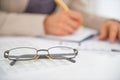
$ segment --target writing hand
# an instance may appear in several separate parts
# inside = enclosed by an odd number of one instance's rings
[[[81,24],[82,26],[83,20],[80,14],[80,13],[74,11],[68,10],[70,11],[62,11],[55,14],[53,14],[47,17],[44,24],[45,24],[45,30],[46,34],[56,35],[59,36],[63,36],[71,34],[80,27]]]

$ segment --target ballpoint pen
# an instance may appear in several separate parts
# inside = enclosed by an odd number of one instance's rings
[[[118,49],[111,49],[112,52],[120,52],[120,50]]]
[[[64,0],[54,0],[64,11],[68,11],[69,9],[67,6],[63,1]]]
[[[91,35],[90,35],[82,40],[80,42],[79,40],[79,45],[80,47],[81,43],[87,40],[91,39],[97,35],[93,34]]]
[[[77,50],[82,51],[97,51],[110,52],[119,53],[120,55],[120,49],[110,48],[112,49],[98,49],[94,48],[90,49],[86,48],[82,49],[81,48],[77,48]]]

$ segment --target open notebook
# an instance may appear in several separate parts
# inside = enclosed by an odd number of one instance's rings
[[[42,36],[42,38],[44,38],[56,40],[68,41],[73,42],[79,42],[87,38],[97,35],[98,32],[96,30],[88,28],[83,27],[81,28],[80,28],[74,33],[70,35],[59,37],[61,36],[54,36],[50,35],[46,36]]]

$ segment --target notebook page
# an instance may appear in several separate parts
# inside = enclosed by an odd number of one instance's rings
[[[14,75],[18,76],[31,72],[29,73],[36,72],[39,70],[41,71],[39,72],[44,72],[46,70],[52,70],[50,69],[60,66],[64,66],[69,65],[72,63],[66,60],[54,60],[44,59],[28,61],[23,61],[15,62],[17,63],[13,66],[10,66],[9,64],[11,61],[7,59],[4,58],[4,51],[14,48],[19,47],[32,47],[38,49],[47,49],[51,47],[58,46],[59,46],[59,42],[55,41],[52,41],[40,39],[28,37],[1,37],[0,40],[0,75],[2,75],[9,76],[7,75],[14,77]],[[1,77],[2,77],[4,76],[0,76]]]
[[[59,36],[54,36],[50,35],[46,36],[41,36],[44,38],[52,39],[57,40],[69,41],[74,42],[79,42],[88,37],[92,35],[97,35],[97,31],[93,29],[87,28],[79,28],[76,32],[70,35],[64,36],[60,37],[62,36],[57,37]]]
[[[104,80],[114,80],[120,79],[119,75],[120,71],[119,69],[120,65],[120,55],[116,54],[115,54],[112,52],[106,51],[108,52],[102,51],[101,51],[102,49],[107,50],[111,49],[112,48],[119,49],[120,47],[120,46],[118,43],[112,44],[107,43],[109,42],[102,42],[97,39],[93,40],[90,40],[83,43],[79,46],[73,43],[69,43],[65,42],[61,44],[59,41],[55,41],[38,38],[24,37],[7,37],[3,38],[0,38],[0,80],[26,80],[26,79],[33,80],[44,80],[55,79],[61,80],[66,79],[73,80],[78,80],[82,79],[87,80],[89,79],[94,80],[99,80],[97,79]],[[79,52],[78,56],[75,58],[76,62],[75,64],[65,60],[43,60],[33,61],[17,62],[14,67],[13,65],[12,68],[9,64],[10,62],[9,60],[4,58],[3,56],[3,52],[6,50],[16,47],[22,47],[20,46],[29,47],[33,47],[39,49],[46,49],[49,47],[53,46],[57,46],[59,45],[68,46],[76,48],[78,48]],[[94,50],[98,49],[97,50],[99,51],[92,51]],[[8,78],[9,79],[4,79],[4,78]],[[86,49],[88,50],[85,50]],[[74,73],[76,74],[73,74]],[[61,77],[62,76],[64,77]],[[3,76],[3,79],[2,78]]]

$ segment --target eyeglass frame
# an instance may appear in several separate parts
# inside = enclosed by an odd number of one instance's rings
[[[52,59],[59,59],[61,58],[54,58],[50,55],[49,50],[53,48],[68,48],[73,50],[74,52],[74,56],[69,58],[68,58],[65,57],[60,59],[65,59],[74,63],[77,61],[71,59],[75,58],[78,54],[78,50],[71,47],[61,46],[54,46],[56,47],[51,47],[47,49],[39,49],[39,50],[35,48],[29,47],[18,47],[7,50],[4,52],[4,58],[9,58],[7,59],[12,60],[14,61],[10,63],[10,65],[14,65],[16,61],[26,61],[31,60],[40,59],[41,58],[39,54],[38,56],[38,52],[43,51],[45,51],[49,54],[45,55],[43,56],[46,56],[46,60],[47,58]],[[9,54],[11,50],[19,49],[23,49],[21,48],[32,49],[36,50],[36,53],[34,57],[30,59],[24,59],[20,60],[14,59],[10,59]],[[61,55],[62,55],[62,54],[61,53]]]

